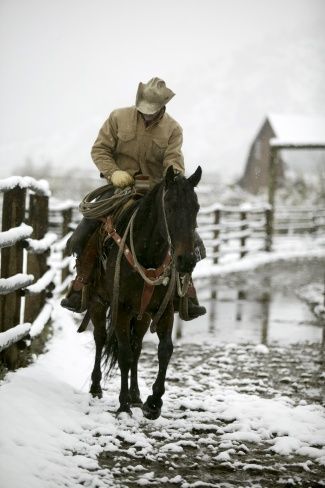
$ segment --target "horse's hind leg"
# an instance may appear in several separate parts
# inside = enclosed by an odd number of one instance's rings
[[[153,394],[148,397],[143,407],[143,413],[146,418],[154,420],[160,416],[162,404],[162,397],[165,392],[165,381],[167,369],[173,350],[172,336],[173,322],[174,319],[172,306],[169,306],[160,320],[157,326],[157,332],[159,339],[158,353],[159,369],[157,377],[152,389]]]
[[[102,353],[103,347],[105,343],[106,337],[106,308],[103,304],[96,303],[96,306],[91,307],[90,311],[91,319],[93,323],[94,327],[94,337],[96,348],[95,361],[94,366],[91,377],[92,381],[90,391],[93,397],[102,398],[102,390],[100,382],[102,377],[101,366]]]
[[[131,343],[133,354],[133,361],[131,367],[131,378],[129,394],[131,406],[140,407],[142,406],[142,402],[138,385],[138,362],[140,355],[142,347],[142,341],[145,334],[148,329],[150,321],[150,317],[147,315],[145,315],[142,320],[134,320],[131,335]]]

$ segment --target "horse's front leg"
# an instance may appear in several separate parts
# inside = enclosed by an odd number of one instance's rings
[[[172,334],[173,324],[174,318],[172,305],[170,304],[161,318],[157,326],[157,332],[159,339],[158,353],[159,369],[157,377],[152,389],[153,394],[148,397],[143,407],[143,413],[146,418],[154,420],[160,416],[162,404],[162,397],[165,392],[165,381],[167,369],[173,351]]]
[[[119,307],[117,323],[115,329],[115,333],[118,344],[118,364],[120,369],[121,379],[121,386],[119,398],[120,406],[117,413],[126,412],[132,415],[130,407],[130,402],[128,382],[129,372],[133,362],[133,354],[130,339],[130,326],[131,316],[121,307]]]
[[[95,361],[94,366],[91,377],[92,381],[90,391],[93,397],[102,398],[102,390],[100,382],[102,377],[101,368],[101,362],[103,346],[104,346],[106,338],[106,306],[105,306],[96,302],[96,306],[92,306],[90,309],[90,315],[92,322],[94,326],[94,337],[96,348]]]
[[[131,406],[140,407],[142,406],[142,402],[138,385],[138,361],[141,353],[143,337],[148,329],[150,321],[150,318],[146,313],[143,318],[140,320],[133,319],[133,324],[131,336],[131,343],[133,354],[133,361],[131,367],[131,373],[130,392],[129,390],[130,398],[130,402]]]

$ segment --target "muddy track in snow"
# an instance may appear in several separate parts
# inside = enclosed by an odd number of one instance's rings
[[[289,486],[318,487],[325,486],[324,467],[315,460],[315,452],[325,444],[315,437],[315,443],[304,450],[301,446],[300,454],[285,452],[295,440],[286,431],[286,424],[272,432],[272,428],[263,425],[258,414],[247,420],[250,424],[245,431],[243,424],[231,411],[232,401],[239,402],[243,393],[243,412],[250,407],[250,399],[258,402],[269,399],[277,399],[288,407],[303,407],[309,403],[320,409],[324,401],[324,352],[319,344],[294,345],[289,347],[270,346],[268,353],[261,353],[253,346],[238,345],[218,346],[194,345],[176,346],[168,373],[166,397],[161,418],[153,422],[145,421],[139,408],[134,410],[134,416],[137,422],[131,422],[127,430],[122,429],[113,450],[103,452],[100,456],[100,466],[111,469],[117,486],[132,488],[140,486],[183,487],[259,487]],[[151,344],[146,344],[141,358],[140,375],[144,377],[147,385],[153,382],[157,369],[156,348]],[[272,450],[277,440],[278,449]],[[223,404],[227,404],[229,408],[222,409]]]

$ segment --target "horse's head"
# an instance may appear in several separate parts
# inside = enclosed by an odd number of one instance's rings
[[[187,178],[175,172],[171,165],[166,172],[164,184],[165,195],[164,202],[165,212],[173,250],[176,260],[176,268],[179,272],[186,273],[190,273],[194,268],[196,261],[194,247],[194,234],[197,223],[196,222],[199,206],[197,197],[194,189],[200,181],[202,173],[200,165],[191,177]]]

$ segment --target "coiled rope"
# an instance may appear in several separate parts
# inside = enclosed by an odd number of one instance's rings
[[[99,219],[108,215],[112,215],[116,210],[120,208],[133,197],[137,197],[144,196],[133,187],[128,187],[124,189],[118,189],[112,194],[106,198],[102,198],[96,201],[97,198],[109,191],[112,193],[114,189],[113,185],[107,184],[89,192],[83,199],[78,208],[85,218],[94,219]]]

